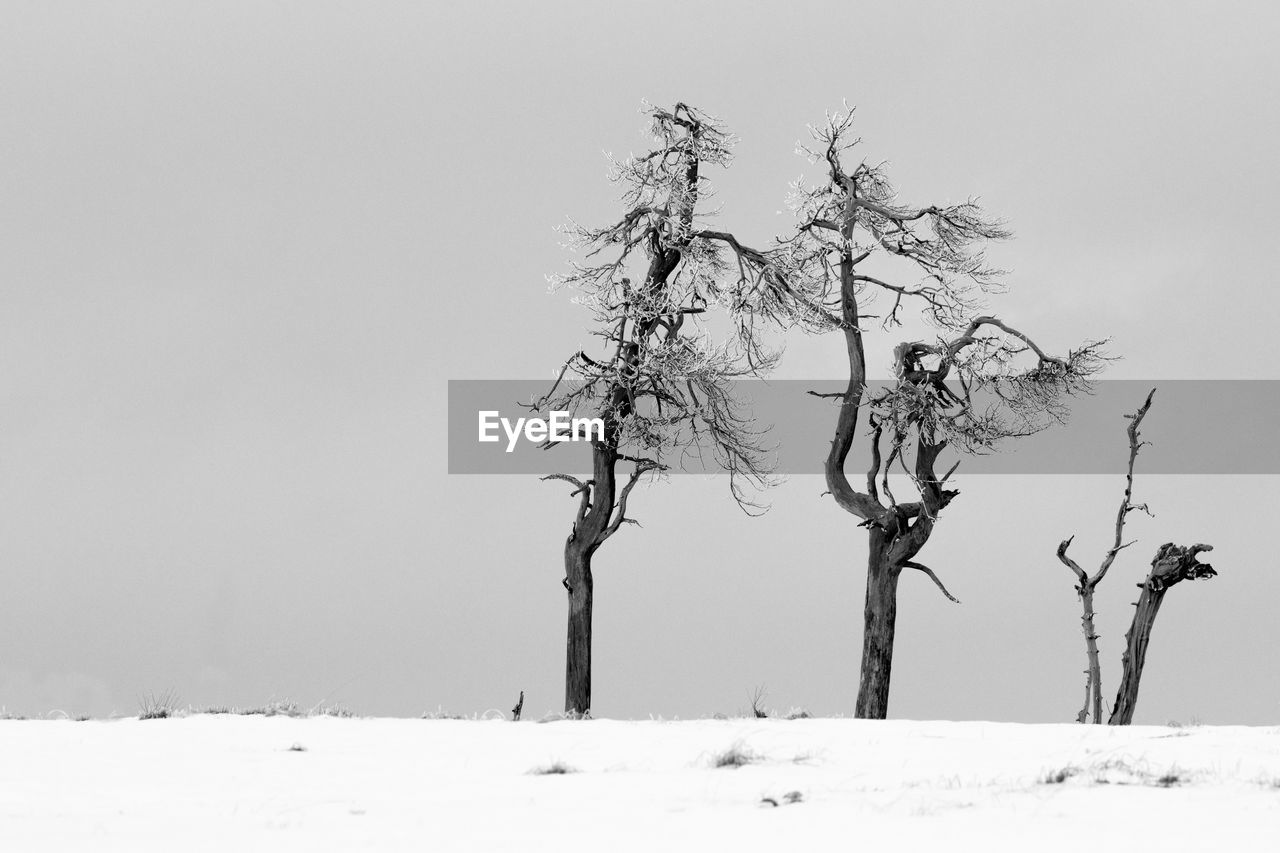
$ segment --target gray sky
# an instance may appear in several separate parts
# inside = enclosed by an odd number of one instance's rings
[[[1280,227],[1276,84],[1280,15],[1261,4],[789,3],[774,12],[745,11],[741,4],[457,3],[6,3],[0,45],[0,435],[0,706],[17,713],[134,713],[139,694],[172,690],[192,705],[338,701],[365,715],[508,709],[521,688],[533,714],[561,705],[565,611],[560,552],[574,506],[561,487],[522,477],[448,477],[444,441],[446,379],[544,377],[586,340],[583,314],[543,281],[566,261],[552,228],[566,217],[599,222],[616,208],[601,152],[642,149],[640,102],[688,101],[722,118],[742,139],[733,169],[717,176],[725,226],[759,243],[786,229],[785,184],[810,167],[791,152],[806,126],[849,99],[868,159],[888,159],[905,202],[981,197],[1018,235],[992,255],[1015,274],[994,309],[1062,349],[1090,336],[1113,336],[1115,379],[1278,378],[1270,353],[1277,306],[1268,249]],[[809,476],[790,479],[762,520],[743,517],[717,478],[680,477],[636,494],[643,527],[616,537],[596,557],[595,711],[602,716],[693,716],[742,710],[755,686],[766,685],[769,704],[829,714],[852,712],[861,629],[863,534]],[[1052,558],[1057,541],[1078,531],[1073,553],[1088,566],[1101,557],[1120,487],[1117,477],[970,477],[924,554],[964,604],[950,605],[922,577],[903,578],[891,714],[900,717],[1071,720],[1082,699],[1084,662],[1071,575]],[[1137,718],[1274,724],[1280,716],[1274,556],[1258,534],[1280,507],[1273,477],[1159,477],[1138,481],[1157,518],[1131,522],[1140,541],[1099,590],[1105,692],[1113,696],[1128,605],[1154,548],[1166,540],[1214,542],[1219,579],[1174,590],[1160,615]],[[779,375],[820,379],[843,374],[842,341],[793,338]],[[872,367],[886,373],[895,334],[870,340]],[[1147,426],[1158,437],[1158,401]]]

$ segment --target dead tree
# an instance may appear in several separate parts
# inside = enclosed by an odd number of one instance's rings
[[[1217,574],[1211,565],[1198,562],[1196,554],[1212,550],[1212,546],[1199,544],[1186,548],[1167,543],[1158,550],[1147,578],[1138,586],[1142,589],[1131,626],[1126,635],[1126,648],[1123,655],[1121,683],[1107,723],[1111,725],[1129,725],[1132,720],[1151,631],[1167,588],[1181,581],[1211,577]],[[1097,586],[1106,575],[1119,552],[1134,543],[1122,541],[1128,513],[1139,510],[1151,515],[1148,505],[1133,503],[1134,466],[1141,447],[1147,443],[1140,440],[1140,426],[1151,406],[1155,392],[1154,387],[1136,413],[1125,416],[1130,422],[1127,428],[1129,452],[1125,491],[1116,514],[1113,545],[1106,553],[1097,572],[1091,577],[1066,553],[1075,536],[1060,542],[1057,551],[1058,559],[1074,572],[1078,581],[1076,589],[1082,603],[1082,622],[1088,661],[1085,702],[1076,719],[1083,724],[1090,716],[1097,725],[1103,719],[1101,674],[1094,618],[1093,594]]]
[[[729,164],[735,139],[712,118],[680,102],[671,109],[649,108],[655,147],[646,153],[613,163],[612,179],[622,187],[623,214],[611,224],[594,229],[571,222],[566,229],[571,247],[585,256],[555,282],[578,291],[578,300],[594,311],[594,333],[603,341],[603,352],[590,355],[583,349],[568,359],[551,389],[534,407],[598,416],[605,422],[603,436],[592,441],[592,472],[585,477],[557,473],[547,478],[569,482],[578,507],[564,549],[564,586],[568,595],[565,712],[585,716],[591,710],[593,557],[604,542],[632,520],[627,503],[637,483],[651,472],[661,472],[695,449],[709,448],[718,466],[729,473],[732,494],[744,509],[752,510],[751,490],[767,483],[770,463],[751,420],[732,396],[731,380],[762,374],[777,358],[760,344],[758,322],[785,317],[788,324],[819,325],[833,322],[817,307],[789,296],[786,265],[775,262],[782,250],[754,250],[728,231],[705,227],[699,204],[710,194],[705,169]],[[708,311],[726,313],[736,333],[731,341],[715,344],[701,324]],[[618,465],[630,466],[630,474],[619,486]]]
[[[781,242],[790,271],[804,271],[801,295],[836,316],[846,342],[849,382],[839,399],[839,414],[825,466],[826,486],[837,504],[859,519],[869,533],[862,658],[856,716],[881,719],[887,715],[899,577],[903,568],[922,571],[953,601],[935,571],[917,560],[942,512],[959,492],[944,488],[956,465],[940,477],[935,469],[943,450],[988,451],[1005,438],[1032,433],[1065,416],[1062,396],[1084,389],[1103,361],[1098,342],[1088,343],[1062,357],[1051,356],[1021,331],[979,311],[983,294],[1001,288],[1001,271],[987,266],[981,248],[986,241],[1008,238],[1009,232],[975,203],[910,207],[899,204],[882,166],[863,161],[849,169],[844,160],[857,141],[849,139],[852,113],[829,115],[824,126],[811,131],[816,144],[802,149],[826,173],[822,182],[810,188],[797,181],[791,204],[800,222],[794,236]],[[914,300],[939,331],[937,341],[905,341],[893,351],[897,383],[883,394],[869,396],[864,338],[869,307],[879,295],[889,303],[880,319],[882,330],[898,325],[903,304]],[[872,457],[863,490],[854,487],[844,469],[866,408]],[[918,500],[898,501],[888,481],[896,463],[918,493]],[[877,268],[895,263],[919,277],[900,284]]]
[[[1106,575],[1119,552],[1133,543],[1123,541],[1124,526],[1129,513],[1138,510],[1151,514],[1147,504],[1133,504],[1134,465],[1140,450],[1145,443],[1140,440],[1140,425],[1151,406],[1156,389],[1153,388],[1140,408],[1134,414],[1124,415],[1130,422],[1127,428],[1129,451],[1125,490],[1116,515],[1113,546],[1106,552],[1098,570],[1091,577],[1066,553],[1075,536],[1073,535],[1060,543],[1057,550],[1058,559],[1075,573],[1077,580],[1076,590],[1082,604],[1082,626],[1086,645],[1087,659],[1085,701],[1076,721],[1083,723],[1091,716],[1095,725],[1102,722],[1102,697],[1101,674],[1095,625],[1094,590]]]
[[[1126,647],[1123,657],[1121,682],[1108,723],[1112,725],[1128,725],[1132,723],[1143,667],[1153,625],[1167,590],[1180,581],[1214,577],[1217,573],[1210,564],[1198,562],[1197,554],[1212,550],[1211,545],[1197,544],[1187,547],[1166,543],[1159,548],[1152,562],[1152,569],[1140,587],[1141,591],[1131,626],[1126,635]]]

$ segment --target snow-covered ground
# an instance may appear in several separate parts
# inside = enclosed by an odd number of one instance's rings
[[[619,851],[880,850],[1201,851],[1280,850],[1280,727],[1133,727],[851,720],[847,719],[529,722],[193,715],[160,720],[66,721],[0,721],[0,851],[297,850],[586,850]],[[733,752],[750,760],[741,766],[714,766]],[[573,773],[539,773],[556,765]]]

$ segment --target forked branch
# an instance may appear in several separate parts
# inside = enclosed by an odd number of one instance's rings
[[[1140,509],[1150,515],[1150,511],[1146,504],[1133,504],[1134,467],[1141,448],[1148,443],[1141,441],[1139,428],[1152,403],[1154,395],[1157,389],[1153,388],[1137,411],[1123,416],[1130,421],[1127,430],[1129,449],[1125,490],[1115,518],[1113,545],[1106,553],[1097,572],[1091,578],[1065,553],[1073,540],[1074,535],[1065,540],[1058,546],[1057,553],[1059,560],[1076,574],[1082,585],[1086,585],[1091,589],[1096,587],[1106,574],[1120,551],[1134,543],[1123,543],[1124,526],[1129,512]]]
[[[1106,553],[1097,572],[1091,577],[1066,553],[1075,535],[1061,541],[1056,552],[1057,558],[1075,574],[1078,582],[1076,588],[1082,604],[1082,627],[1085,639],[1088,664],[1084,706],[1076,718],[1083,723],[1092,714],[1094,724],[1102,723],[1102,686],[1093,601],[1094,590],[1110,569],[1118,553],[1134,542],[1123,542],[1124,525],[1129,512],[1140,508],[1150,514],[1145,504],[1137,505],[1132,503],[1134,466],[1143,443],[1140,439],[1139,427],[1151,405],[1155,391],[1153,387],[1140,408],[1133,414],[1125,415],[1130,421],[1127,431],[1129,448],[1125,490],[1117,512],[1114,529],[1114,543]],[[1130,654],[1126,651],[1126,670]],[[1126,683],[1130,676],[1125,672]]]

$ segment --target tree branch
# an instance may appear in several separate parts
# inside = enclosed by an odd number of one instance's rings
[[[1048,355],[1027,335],[992,316],[980,316],[971,321],[968,327],[960,337],[947,344],[947,354],[953,357],[961,349],[976,341],[975,334],[982,326],[992,326],[1025,343],[1037,356],[1041,362],[1065,365],[1066,363],[1063,359]]]
[[[581,481],[569,475],[561,473],[555,473],[539,478],[543,481],[552,480],[562,480],[577,486],[570,496],[581,495],[580,503],[576,515],[574,526],[575,531],[588,514],[592,498],[592,488],[594,480]]]
[[[1089,585],[1089,579],[1087,573],[1071,558],[1067,554],[1067,550],[1074,539],[1074,535],[1062,541],[1059,545],[1056,553],[1060,561],[1075,573],[1079,581],[1082,588]]]
[[[949,592],[933,570],[923,564],[908,560],[901,563],[903,567],[915,569],[921,571],[931,578],[944,595],[953,602],[959,604],[961,602]]]
[[[1109,550],[1094,580],[1095,585],[1103,578],[1114,561],[1116,554],[1126,546],[1122,542],[1124,526],[1128,513],[1136,508],[1132,502],[1134,471],[1135,463],[1142,444],[1139,431],[1140,424],[1150,408],[1157,388],[1152,388],[1142,405],[1134,414],[1124,416],[1130,420],[1127,429],[1129,444],[1129,453],[1125,491],[1116,516],[1115,525],[1115,535],[1113,547]],[[1141,507],[1150,514],[1144,503]]]
[[[601,537],[601,541],[610,537],[618,530],[623,523],[639,524],[634,520],[626,517],[627,502],[631,491],[644,473],[653,470],[661,469],[663,466],[652,460],[640,459],[635,461],[633,472],[621,491],[614,513],[612,522],[605,529]]]

